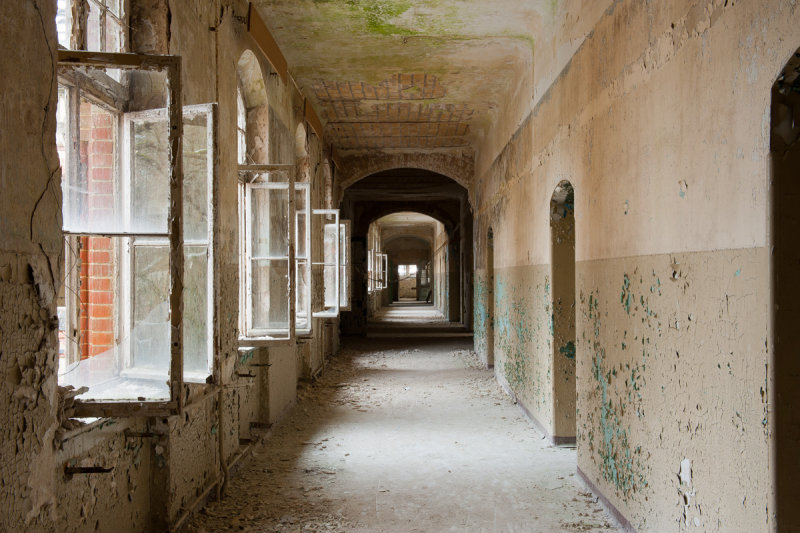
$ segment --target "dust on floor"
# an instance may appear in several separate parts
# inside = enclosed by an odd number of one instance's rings
[[[297,407],[248,458],[230,482],[222,502],[213,502],[194,516],[186,530],[194,533],[225,531],[280,532],[385,532],[494,531],[543,532],[566,531],[616,531],[607,515],[575,477],[575,450],[550,446],[498,386],[491,371],[483,369],[471,351],[471,338],[403,338],[399,339],[347,339],[340,354],[332,359],[320,381],[300,388]]]

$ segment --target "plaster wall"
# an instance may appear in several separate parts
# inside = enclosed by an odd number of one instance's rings
[[[16,21],[0,28],[0,45],[17,51],[0,64],[0,89],[4,100],[0,112],[0,385],[0,459],[0,531],[164,531],[191,510],[227,472],[226,466],[246,449],[241,445],[257,435],[250,430],[275,421],[294,405],[298,375],[298,347],[264,348],[245,355],[238,352],[239,236],[238,217],[236,119],[237,60],[245,49],[257,50],[240,18],[247,13],[247,2],[222,0],[214,10],[205,1],[133,1],[131,47],[137,52],[180,54],[183,105],[219,102],[219,173],[216,185],[215,228],[215,354],[220,359],[217,390],[200,385],[186,386],[188,405],[182,415],[158,418],[110,418],[79,427],[65,419],[56,377],[58,343],[55,299],[61,272],[60,169],[55,147],[55,3],[31,0],[0,3],[0,19]],[[293,86],[283,83],[263,58],[259,58],[268,98],[269,121],[255,116],[271,162],[295,163],[295,128],[302,119],[302,101]],[[308,159],[315,207],[321,207],[323,143],[310,133]],[[319,354],[329,354],[339,339],[319,322],[310,340]],[[111,468],[111,473],[66,476],[64,466],[99,466]]]
[[[778,74],[799,45],[795,34],[800,15],[794,2],[770,1],[754,3],[688,0],[665,3],[620,1],[610,4],[491,167],[477,180],[476,197],[476,349],[486,358],[487,329],[494,323],[495,372],[546,430],[552,430],[553,399],[546,396],[553,376],[550,322],[552,308],[545,289],[552,284],[549,203],[554,187],[564,179],[575,186],[577,347],[577,425],[578,467],[588,481],[639,531],[768,531],[774,524],[770,456],[772,420],[768,407],[772,385],[769,369],[769,137],[771,88]],[[494,230],[496,316],[486,316],[491,289],[485,269],[488,227]]]

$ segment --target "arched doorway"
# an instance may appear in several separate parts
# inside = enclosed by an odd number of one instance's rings
[[[778,531],[800,531],[800,508],[797,504],[798,479],[800,479],[800,358],[797,353],[800,342],[800,280],[797,275],[800,264],[800,249],[796,244],[797,235],[800,231],[800,218],[797,214],[797,202],[800,197],[800,181],[797,176],[800,165],[800,50],[797,51],[785,67],[772,89],[770,150],[772,170],[772,246],[773,341],[774,359],[772,373],[774,384],[772,403],[774,412],[773,438],[775,459],[772,467],[774,472],[776,504],[776,523]]]
[[[486,281],[487,286],[485,328],[486,350],[486,360],[488,368],[494,368],[494,329],[495,307],[494,256],[494,233],[492,228],[490,227],[487,234]]]
[[[449,322],[471,331],[472,305],[472,217],[467,190],[449,177],[426,170],[403,168],[376,173],[351,184],[344,190],[340,206],[342,217],[352,221],[352,286],[351,311],[342,314],[341,326],[343,334],[365,334],[371,295],[369,288],[370,272],[379,270],[374,256],[370,258],[368,238],[370,224],[384,216],[402,212],[415,212],[432,217],[443,225],[446,244],[439,255],[445,260],[435,263],[436,279],[432,283],[436,292],[434,300]]]
[[[574,189],[568,181],[562,181],[556,187],[551,198],[550,207],[552,306],[551,324],[553,339],[553,412],[554,428],[553,439],[555,443],[574,443],[576,434],[576,344],[575,273],[575,236]]]

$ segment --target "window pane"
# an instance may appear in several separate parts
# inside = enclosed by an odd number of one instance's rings
[[[128,315],[121,312],[126,307],[126,299],[122,297],[118,281],[130,240],[126,238],[88,237],[72,238],[76,249],[69,256],[79,255],[81,262],[71,261],[65,266],[75,268],[74,276],[67,275],[65,292],[75,299],[77,307],[76,335],[66,337],[66,354],[74,353],[76,363],[70,364],[69,358],[65,358],[59,368],[59,384],[90,388],[80,398],[86,400],[164,400],[170,397],[167,383],[169,358],[169,323],[164,329],[163,318],[169,315],[166,300],[166,274],[163,264],[167,262],[166,246],[137,247],[136,265],[142,268],[143,276],[134,276],[136,304],[134,331],[129,335],[125,334]],[[156,353],[165,346],[162,364],[158,364]]]
[[[56,139],[56,145],[60,163],[62,170],[62,174],[67,172],[69,165],[67,157],[68,152],[67,148],[68,144],[69,127],[68,118],[69,114],[68,105],[68,92],[67,88],[63,86],[58,86],[56,120],[57,120]]]
[[[348,229],[349,223],[340,223],[340,271],[339,275],[340,287],[340,307],[344,308],[349,307],[349,270],[348,266],[350,259],[350,238]]]
[[[298,332],[307,333],[311,331],[310,310],[310,272],[308,260],[296,261],[297,269],[296,275],[297,277],[296,302],[296,329]]]
[[[184,183],[184,241],[201,241],[208,242],[209,235],[208,218],[208,155],[209,149],[207,116],[203,114],[192,116],[185,116],[183,126],[183,161]]]
[[[158,233],[167,231],[169,188],[169,163],[168,122],[161,119],[134,119],[131,126],[133,138],[132,181],[131,230],[138,233]]]
[[[289,244],[288,239],[288,189],[274,189],[254,187],[251,190],[251,253],[253,258],[281,258],[288,257]]]
[[[94,51],[103,51],[101,35],[100,8],[93,2],[88,2],[89,10],[87,25],[87,49]]]
[[[339,264],[337,255],[339,244],[339,224],[325,224],[324,229],[324,238],[323,242],[324,262],[323,276],[324,284],[324,304],[326,308],[335,308],[338,304],[338,284],[337,273],[340,265]]]
[[[284,333],[288,335],[289,319],[289,277],[288,260],[273,260],[264,259],[251,261],[251,267],[252,328],[270,333]]]
[[[133,294],[132,366],[155,377],[160,376],[167,380],[169,371],[170,349],[169,292],[169,251],[168,246],[135,245],[134,249]]]
[[[204,381],[211,372],[209,356],[211,339],[208,320],[209,313],[208,282],[208,246],[185,246],[184,283],[184,316],[183,324],[184,374],[185,378]]]
[[[120,12],[120,0],[105,0],[105,4],[110,11],[114,14],[119,17],[121,13]]]
[[[247,152],[246,136],[247,126],[246,109],[241,88],[237,88],[237,124],[238,158],[239,164],[245,164],[247,161]]]
[[[122,52],[122,26],[111,16],[106,16],[105,45],[104,51],[111,52]]]
[[[66,48],[71,48],[71,0],[58,0],[57,5],[56,24],[58,39],[58,43]]]
[[[299,259],[308,259],[308,243],[306,238],[308,226],[308,216],[306,212],[296,211],[295,218],[296,216],[296,226],[295,230],[296,240],[296,257]],[[296,206],[303,205],[296,203]]]
[[[79,164],[62,166],[62,179],[63,199],[62,211],[65,229],[69,231],[92,231],[115,226],[115,211],[118,204],[118,196],[119,192],[115,178],[116,166],[116,138],[117,120],[115,114],[81,97],[79,108],[80,116],[78,147]],[[65,132],[67,127],[65,116],[63,126]],[[65,114],[67,98],[64,102]],[[73,166],[77,172],[73,173]]]

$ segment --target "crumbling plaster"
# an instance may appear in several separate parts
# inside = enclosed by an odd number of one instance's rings
[[[480,171],[475,190],[476,296],[476,349],[486,357],[487,329],[494,324],[495,372],[547,431],[550,406],[529,393],[548,382],[540,377],[546,357],[539,348],[500,333],[507,319],[510,333],[538,326],[546,342],[550,310],[542,292],[549,282],[550,246],[549,203],[554,187],[564,179],[575,186],[577,329],[577,381],[578,467],[589,482],[638,531],[699,529],[708,531],[769,530],[773,521],[770,446],[771,436],[768,309],[769,279],[769,108],[772,83],[798,45],[795,36],[800,14],[794,2],[685,1],[663,3],[611,2],[540,97],[529,116],[486,173]],[[491,290],[485,268],[488,227],[494,230],[496,314],[486,317]],[[496,296],[498,290],[542,301],[532,304]],[[525,379],[516,385],[508,380],[508,367],[523,370]],[[679,476],[683,465],[690,464],[691,476]]]
[[[133,2],[131,48],[138,52],[182,55],[183,105],[219,102],[220,141],[215,230],[216,314],[215,351],[222,361],[217,376],[223,392],[204,394],[202,387],[187,387],[190,402],[182,415],[159,418],[102,419],[94,424],[64,431],[58,418],[56,313],[54,296],[58,288],[61,257],[59,162],[55,149],[55,3],[32,0],[0,4],[0,19],[16,21],[0,28],[0,44],[18,51],[2,63],[0,81],[4,104],[0,110],[0,187],[0,372],[2,439],[0,469],[0,529],[11,531],[126,531],[165,530],[193,510],[245,448],[241,445],[259,434],[252,427],[267,427],[294,405],[299,352],[294,346],[282,350],[263,349],[249,358],[238,353],[238,217],[236,135],[236,62],[244,49],[256,50],[241,19],[247,2],[222,0],[214,10],[204,1],[145,0]],[[302,118],[302,98],[262,61],[270,113],[272,162],[294,163],[294,130]],[[320,207],[323,198],[322,159],[327,157],[320,139],[310,133],[307,165],[311,170],[314,207]],[[99,466],[113,469],[110,473],[64,475],[65,466]],[[322,351],[324,324],[320,320],[310,341]],[[328,345],[337,345],[329,331],[325,338]]]

